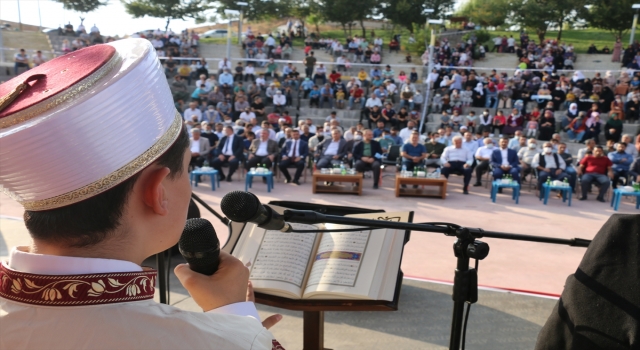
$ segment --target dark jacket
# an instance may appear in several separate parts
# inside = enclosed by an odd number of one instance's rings
[[[364,145],[364,141],[356,144],[353,150],[353,158],[355,161],[359,161],[361,159],[363,155]],[[383,152],[379,142],[374,140],[370,140],[371,148],[371,157],[375,157],[376,153],[382,155]]]
[[[241,160],[245,157],[243,157],[244,146],[243,142],[243,138],[237,135],[234,135],[231,147],[234,156],[240,160]],[[223,154],[224,148],[227,141],[228,136],[224,136],[220,141],[217,148],[219,152],[219,154]]]
[[[499,168],[502,164],[502,160],[501,149],[497,148],[499,149],[495,149],[491,157],[491,163],[494,168]],[[511,149],[507,149],[507,153],[508,161],[509,165],[514,168],[519,166],[519,160],[516,151]]]
[[[306,158],[309,153],[308,143],[305,141],[299,138],[298,143],[298,148],[297,152],[299,157]],[[284,145],[281,152],[281,156],[288,156],[292,146],[294,140],[288,140]]]

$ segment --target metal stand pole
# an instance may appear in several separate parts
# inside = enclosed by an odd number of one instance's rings
[[[165,251],[156,254],[156,262],[158,274],[158,278],[159,294],[160,303],[167,304],[167,288],[166,290],[167,284],[166,278],[165,263]]]
[[[638,12],[636,9],[636,12],[634,16],[632,27],[629,44],[630,46],[633,45],[636,28],[638,19]]]

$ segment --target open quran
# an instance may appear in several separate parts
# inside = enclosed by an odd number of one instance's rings
[[[250,278],[256,292],[293,299],[336,299],[393,300],[405,239],[406,231],[393,229],[367,229],[351,232],[286,233],[262,229],[253,224],[246,224],[231,254],[243,262],[250,270]],[[379,213],[347,215],[352,217],[405,222],[409,221],[412,214],[408,212],[392,213]],[[294,230],[333,230],[355,228],[357,227],[333,224],[320,224],[312,225],[291,223]],[[284,208],[272,206],[277,212]]]

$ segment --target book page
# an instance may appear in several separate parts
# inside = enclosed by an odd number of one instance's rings
[[[377,229],[370,231],[335,233],[324,233],[317,250],[303,296],[306,299],[368,299],[389,300],[393,299],[400,261],[404,244],[404,230],[386,229]],[[352,217],[367,218],[390,221],[408,221],[409,213],[376,213],[374,214],[357,214]],[[346,228],[350,226],[326,224],[327,229]]]
[[[256,291],[293,298],[300,298],[302,291],[302,287],[309,263],[316,244],[318,233],[285,233],[280,231],[266,230],[259,228],[252,223],[251,231],[245,233],[233,255],[240,259],[250,270],[250,278]],[[303,224],[290,224],[296,230],[318,230],[318,226]]]

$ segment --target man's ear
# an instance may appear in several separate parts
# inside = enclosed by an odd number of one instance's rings
[[[168,212],[168,201],[167,201],[165,188],[163,182],[170,173],[170,169],[167,167],[163,167],[152,171],[144,178],[143,187],[143,199],[146,206],[158,215],[165,216]]]

